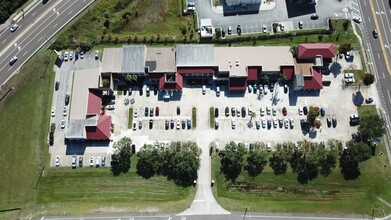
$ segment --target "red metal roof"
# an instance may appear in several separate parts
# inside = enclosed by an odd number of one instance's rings
[[[97,126],[86,126],[86,132],[87,140],[109,140],[110,138],[111,118],[112,117],[107,115],[103,115],[99,117],[98,121]]]
[[[298,49],[298,58],[301,59],[312,59],[316,57],[314,56],[321,55],[322,55],[323,58],[331,58],[335,56],[334,47],[335,46],[331,43],[317,43],[313,44],[299,44]]]
[[[101,101],[102,91],[93,89],[89,89],[88,99],[87,114],[95,114],[99,115],[100,113],[101,105]]]
[[[246,90],[247,84],[247,78],[245,77],[230,77],[229,80],[229,90],[232,91],[239,91]]]
[[[282,74],[286,76],[287,76],[287,80],[291,80],[293,78],[294,72],[294,66],[282,66],[281,69]]]
[[[177,73],[182,74],[200,73],[212,74],[216,73],[215,72],[214,68],[210,67],[178,67],[177,69]]]
[[[304,85],[302,89],[305,90],[319,90],[323,88],[322,79],[322,75],[319,68],[313,67],[312,70],[312,77],[309,77],[305,76],[304,79]]]
[[[258,78],[259,70],[258,72],[259,68],[259,67],[254,66],[250,66],[248,67],[247,68],[247,75],[248,75],[247,79],[250,80],[257,80]]]
[[[176,74],[176,81],[174,82],[166,82],[165,76],[162,76],[159,80],[159,90],[182,90],[183,86],[183,76],[180,74]]]

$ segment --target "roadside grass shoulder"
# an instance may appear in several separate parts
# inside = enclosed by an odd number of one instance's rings
[[[40,52],[22,67],[19,73],[12,77],[2,89],[2,92],[14,87],[14,90],[4,99],[0,102],[0,137],[1,135],[0,148],[1,152],[0,159],[0,176],[2,176],[0,183],[0,210],[4,210],[16,208],[24,208],[29,205],[34,204],[36,193],[35,187],[37,183],[40,171],[48,162],[48,137],[50,114],[50,109],[54,87],[54,73],[52,70],[56,55],[50,51]],[[9,214],[0,212],[0,218]],[[15,219],[13,216],[9,219]]]
[[[128,129],[132,129],[133,125],[133,108],[129,108],[128,121]]]
[[[197,125],[197,111],[196,107],[193,107],[192,110],[192,128],[195,129]]]
[[[210,128],[214,128],[215,126],[215,121],[214,110],[215,112],[214,107],[210,107],[209,112],[209,118]]]

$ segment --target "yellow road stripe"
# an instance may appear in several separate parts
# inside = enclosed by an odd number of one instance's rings
[[[384,45],[385,45],[383,41],[381,33],[377,19],[375,10],[374,9],[373,0],[369,0],[369,1],[371,8],[372,14],[375,22],[376,30],[378,30],[378,33],[382,49],[383,55],[384,56],[387,69],[389,75],[390,74],[391,76],[391,69],[389,65],[387,53],[386,53]],[[380,15],[381,17],[381,14]]]

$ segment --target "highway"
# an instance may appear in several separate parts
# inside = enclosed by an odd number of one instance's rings
[[[391,58],[391,6],[387,0],[360,0],[359,5],[361,9],[363,23],[362,25],[363,39],[367,56],[367,64],[369,67],[369,71],[376,75],[376,86],[378,90],[380,100],[375,100],[381,105],[381,109],[386,122],[388,135],[391,135],[390,123],[391,99],[391,68],[390,66]],[[376,40],[373,36],[373,30],[377,29],[379,36]],[[390,149],[387,150],[390,157]]]
[[[52,0],[45,4],[40,4],[27,13],[18,23],[19,27],[14,33],[7,29],[0,34],[0,85],[3,85],[14,72],[15,72],[27,61],[48,41],[75,17],[87,7],[95,1],[93,0],[78,0],[80,1],[66,0],[60,1],[56,0]],[[13,56],[17,56],[17,61],[11,66],[9,62]]]

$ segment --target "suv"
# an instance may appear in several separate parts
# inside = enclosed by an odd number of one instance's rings
[[[66,94],[65,99],[65,105],[68,105],[69,103],[70,95],[68,94]]]
[[[360,120],[359,116],[355,114],[354,114],[350,116],[350,125],[353,126],[358,125]]]

